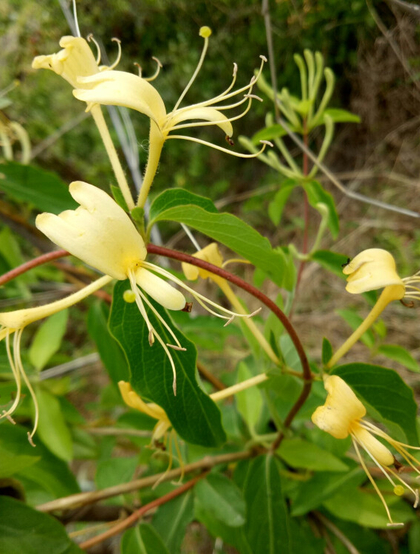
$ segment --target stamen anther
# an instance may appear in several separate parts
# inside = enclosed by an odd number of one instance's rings
[[[33,440],[32,436],[30,432],[27,432],[28,440],[30,444],[32,447],[36,447],[36,445],[33,441]]]
[[[224,324],[224,327],[226,327],[232,323],[235,318],[235,315],[232,315],[230,319]]]
[[[181,347],[177,345],[173,345],[168,343],[166,343],[166,347],[167,346],[175,350],[180,351],[185,351],[188,350],[184,347]]]

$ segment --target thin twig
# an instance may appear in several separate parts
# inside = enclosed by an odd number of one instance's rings
[[[0,286],[8,282],[22,274],[38,266],[68,255],[70,254],[64,250],[58,250],[41,255],[32,260],[27,262],[8,272],[0,276]]]
[[[200,480],[204,478],[206,475],[205,473],[194,478],[163,496],[138,509],[125,519],[123,521],[119,522],[110,529],[103,533],[79,544],[80,549],[87,549],[95,545],[100,543],[109,538],[119,534],[129,527],[133,525],[147,513],[151,509],[166,503],[175,498],[183,494],[194,486]]]
[[[319,512],[314,512],[313,515],[331,532],[335,535],[342,544],[346,547],[350,554],[360,554],[360,552],[338,527],[334,524],[322,514]]]
[[[111,487],[96,491],[79,493],[51,501],[36,507],[39,511],[47,513],[56,511],[67,510],[97,502],[123,494],[130,493],[145,488],[152,487],[157,482],[170,481],[180,477],[180,475],[212,468],[212,467],[250,458],[258,454],[257,450],[248,450],[244,451],[220,455],[212,457],[208,456],[199,461],[188,464],[182,468],[178,468]]]

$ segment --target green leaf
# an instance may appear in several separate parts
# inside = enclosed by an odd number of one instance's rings
[[[114,486],[131,481],[133,479],[134,473],[138,465],[138,456],[132,457],[120,457],[103,460],[98,463],[95,479],[97,489],[102,489]]]
[[[236,404],[239,412],[249,427],[252,435],[255,432],[255,427],[259,420],[263,406],[263,399],[260,390],[256,387],[251,387],[236,394]],[[240,383],[254,377],[244,362],[239,363],[237,377],[237,382]]]
[[[364,527],[388,529],[389,520],[383,505],[380,499],[371,489],[365,490],[345,487],[323,503],[323,506],[329,510],[334,516],[344,520],[360,524]],[[391,515],[394,521],[398,522],[405,523],[416,518],[415,514],[405,502],[391,494],[386,496],[387,503],[390,509]]]
[[[414,372],[420,373],[420,367],[416,360],[412,356],[406,349],[401,346],[397,345],[381,345],[378,349],[378,353],[380,353],[404,366]]]
[[[322,122],[324,122],[324,116],[327,115],[332,119],[334,123],[344,122],[361,123],[361,118],[357,115],[352,113],[346,110],[333,108],[329,108],[324,111],[323,114]]]
[[[261,235],[254,229],[238,218],[228,213],[216,213],[197,204],[206,200],[189,192],[189,204],[173,206],[158,213],[151,222],[148,227],[159,221],[169,220],[187,224],[188,226],[201,232],[214,240],[223,244],[248,260],[255,266],[260,268],[269,275],[273,282],[280,286],[284,284],[283,273],[285,264],[284,255],[281,250],[273,250],[269,240]],[[169,190],[164,193],[169,204],[170,193],[175,191]],[[192,195],[196,197],[196,203],[192,205],[191,200]]]
[[[49,317],[38,329],[34,337],[29,350],[29,359],[38,371],[42,370],[46,365],[50,359],[60,348],[66,329],[68,317],[68,310],[65,309]]]
[[[121,545],[121,554],[170,554],[160,537],[153,527],[149,524],[142,523],[136,527],[125,532],[122,538]]]
[[[129,304],[123,300],[123,292],[129,288],[128,282],[118,282],[115,287],[110,319],[110,330],[125,352],[131,372],[131,385],[143,398],[156,403],[164,409],[174,428],[185,441],[204,446],[216,446],[227,440],[222,426],[220,411],[214,402],[202,391],[196,380],[196,368],[197,352],[193,343],[174,327],[168,315],[159,304],[151,301],[156,310],[171,328],[186,351],[171,350],[171,355],[175,363],[177,375],[177,396],[173,391],[173,373],[168,357],[158,341],[151,347],[148,341],[148,332],[146,323],[135,304]],[[165,343],[173,344],[173,339],[161,322],[149,308],[145,306],[149,320]]]
[[[358,315],[354,310],[350,309],[335,310],[346,322],[351,328],[354,332],[361,324],[364,320],[364,318]],[[370,349],[374,347],[375,343],[375,336],[373,330],[370,328],[361,336],[360,341],[366,346]]]
[[[243,491],[247,505],[247,520],[245,531],[252,552],[256,554],[288,554],[292,552],[291,537],[287,507],[282,493],[278,462],[272,455],[264,455],[250,461],[243,462],[240,471]]]
[[[321,448],[315,444],[298,438],[292,439],[284,439],[280,447],[277,452],[282,459],[290,466],[295,468],[299,468],[317,471],[323,471],[340,472],[348,470],[348,466],[338,458],[329,452]]]
[[[195,518],[203,524],[211,535],[216,538],[220,537],[223,541],[225,543],[235,547],[240,554],[254,554],[248,542],[245,534],[246,524],[241,527],[230,527],[224,522],[217,518],[211,513],[205,510],[200,502],[196,501],[195,504]]]
[[[0,448],[0,479],[10,477],[16,473],[26,468],[31,466],[40,460],[40,456],[35,456],[21,455],[9,452]]]
[[[339,376],[357,392],[359,396],[375,409],[383,419],[398,426],[411,444],[418,445],[418,438],[416,426],[416,419],[417,407],[412,390],[395,371],[379,366],[361,363],[354,363],[339,366],[332,373]]]
[[[209,474],[206,479],[200,480],[195,487],[196,501],[201,504],[201,508],[217,519],[232,527],[240,527],[246,522],[246,504],[240,489],[229,479],[225,475],[214,473],[216,474]]]
[[[124,353],[119,344],[111,334],[108,327],[109,309],[104,302],[97,302],[92,305],[89,311],[87,322],[88,331],[95,342],[101,359],[113,383],[117,386],[120,380],[129,381],[129,368]]]
[[[167,548],[171,554],[176,554],[179,550],[186,533],[186,529],[188,525],[194,518],[193,501],[193,494],[191,490],[162,505],[153,519],[152,524],[160,538],[163,540]]]
[[[328,224],[331,234],[334,239],[338,236],[339,230],[339,218],[337,213],[333,196],[323,188],[321,184],[318,181],[315,180],[307,182],[303,182],[303,187],[307,194],[309,203],[313,208],[317,209],[317,204],[321,203],[326,205],[329,211]]]
[[[347,256],[327,250],[319,250],[311,254],[311,259],[317,262],[325,268],[343,279],[346,278],[342,272],[343,266],[344,265],[349,262],[349,258]]]
[[[327,364],[331,358],[333,353],[332,346],[328,339],[324,337],[323,339],[322,348],[322,361],[323,365]]]
[[[63,526],[53,517],[31,508],[20,501],[4,496],[0,496],[0,552],[7,554],[37,554],[44,552],[51,554],[75,554],[83,552],[67,535]]]
[[[39,413],[38,432],[44,444],[48,447],[51,452],[64,461],[71,461],[73,457],[73,443],[70,431],[64,419],[58,399],[46,390],[39,387],[36,391],[36,395],[38,403]]]
[[[0,440],[0,459],[5,451],[16,456],[33,457],[35,452],[39,460],[29,467],[21,468],[16,473],[16,478],[23,481],[29,503],[40,503],[79,492],[79,488],[75,479],[67,464],[49,452],[43,443],[35,437],[36,450],[28,443],[27,429],[18,425],[11,426],[7,421],[1,425]]]
[[[301,516],[316,508],[347,484],[349,488],[359,486],[366,478],[364,473],[357,465],[352,470],[343,474],[327,472],[318,472],[309,480],[303,483],[297,490],[292,503],[292,516]]]
[[[268,207],[268,212],[271,219],[274,225],[279,225],[285,205],[291,193],[296,186],[296,182],[293,180],[286,180],[281,184],[281,188],[276,194],[273,200]]]
[[[255,144],[259,144],[260,140],[272,140],[276,138],[280,138],[288,134],[287,133],[281,124],[274,124],[263,129],[254,134],[251,141]]]
[[[165,211],[175,207],[190,205],[198,206],[204,209],[205,211],[213,213],[219,213],[213,202],[208,198],[195,194],[183,189],[177,188],[173,188],[171,189],[167,189],[156,197],[151,205],[149,217],[150,221],[149,225],[152,226],[157,221],[159,216]]]
[[[13,199],[31,204],[39,210],[57,214],[67,209],[73,209],[78,206],[71,196],[68,190],[68,186],[54,173],[29,165],[24,165],[13,162],[9,162],[0,166],[0,189]]]

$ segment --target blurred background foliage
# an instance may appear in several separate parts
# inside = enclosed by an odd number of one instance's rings
[[[330,106],[349,110],[361,116],[361,124],[338,124],[334,140],[325,162],[349,188],[372,197],[419,211],[419,162],[420,90],[417,82],[420,59],[419,19],[390,2],[374,1],[374,13],[363,0],[279,0],[270,2],[278,88],[286,87],[293,93],[299,93],[299,74],[292,56],[306,49],[319,50],[338,80]],[[154,84],[170,110],[196,67],[203,44],[197,30],[204,24],[214,29],[204,66],[186,98],[188,104],[211,98],[225,89],[231,80],[233,61],[239,65],[238,86],[247,84],[259,64],[259,54],[268,55],[260,1],[116,0],[78,0],[78,18],[83,37],[92,32],[112,62],[118,53],[113,37],[122,40],[121,70],[136,71],[133,63],[138,62],[147,76],[155,71],[154,55],[163,63],[163,69]],[[78,179],[106,188],[115,178],[92,118],[84,115],[84,104],[72,98],[70,86],[51,72],[31,70],[32,57],[59,51],[59,39],[70,32],[58,0],[3,0],[0,4],[0,89],[17,80],[21,83],[7,95],[13,103],[3,110],[6,116],[22,124],[29,133],[34,153],[33,164],[57,173],[65,184]],[[303,222],[302,195],[294,193],[279,228],[267,218],[267,208],[283,178],[261,162],[230,157],[192,142],[167,141],[151,196],[175,185],[209,197],[221,208],[239,215],[277,245],[301,241]],[[130,480],[135,469],[124,459],[116,477],[108,466],[110,452],[134,452],[133,442],[102,436],[98,442],[77,424],[81,421],[104,426],[153,427],[141,414],[123,414],[122,401],[100,366],[86,367],[58,381],[46,380],[43,386],[44,396],[55,395],[59,400],[66,425],[71,426],[73,453],[78,460],[73,467],[81,484],[92,483],[93,470],[88,460],[98,460],[97,486],[110,486],[112,479]],[[343,197],[326,179],[321,182],[335,198],[342,228],[336,243],[327,235],[321,245],[350,257],[364,248],[378,247],[391,249],[403,276],[419,270],[420,234],[415,220]],[[319,328],[336,346],[348,332],[351,316],[333,312],[350,304],[364,314],[367,300],[346,295],[341,279],[329,275],[316,263],[307,263],[293,320],[308,351],[319,361],[321,345]],[[9,200],[6,211],[0,193],[0,274],[23,262],[51,244],[25,231],[24,221],[33,223],[33,209]],[[69,281],[76,284],[85,277],[81,268],[76,275],[68,272],[67,262],[41,267],[1,289],[2,309],[22,307],[35,292],[46,302],[61,294]],[[203,348],[202,360],[218,371],[227,385],[233,376],[222,373],[233,368],[245,349],[243,338],[231,329],[229,337],[210,322],[204,338],[202,320],[188,330]],[[74,309],[59,351],[51,354],[49,365],[56,365],[92,352],[93,344],[86,335],[86,308]],[[387,342],[403,345],[419,362],[418,326],[401,324],[400,306],[390,306],[387,312],[387,331],[379,324],[372,330],[371,345],[380,344],[388,331]],[[234,150],[244,150],[236,139],[240,134],[250,137],[264,126],[264,115],[273,108],[266,97],[263,103],[255,102],[246,117],[234,123]],[[148,121],[143,115],[130,113],[136,131],[142,167],[146,160]],[[105,333],[106,309],[92,300],[88,325],[90,335]],[[149,464],[151,473],[167,468],[167,457],[142,448],[140,463]],[[171,245],[191,251],[191,245],[185,237],[172,238],[179,226],[165,224],[160,228],[164,244],[171,238]],[[227,147],[219,129],[206,128],[192,131],[201,138]],[[36,325],[25,331],[24,342],[29,345],[41,327]],[[354,347],[354,359],[366,359],[365,345]],[[30,500],[33,504],[45,500],[35,486]],[[7,365],[4,346],[0,344],[0,370]],[[75,487],[66,473],[67,489],[55,494],[70,494]],[[19,410],[23,418],[31,412],[28,398]],[[316,131],[311,138],[315,151],[323,138]],[[415,375],[402,373],[411,385],[419,385]],[[142,446],[149,443],[148,437],[132,439]],[[232,419],[229,427],[232,435],[239,425]],[[228,364],[222,347],[226,344],[231,359]],[[414,324],[415,312],[403,313]],[[63,450],[60,459],[69,459],[72,454]],[[301,153],[288,142],[296,159]],[[229,405],[223,416],[229,426]],[[313,214],[313,230],[320,218]],[[30,366],[30,350],[23,363]],[[66,399],[74,403],[82,415],[78,414]],[[377,22],[387,29],[385,37]],[[274,287],[267,294],[278,295]],[[264,76],[269,80],[268,65]]]

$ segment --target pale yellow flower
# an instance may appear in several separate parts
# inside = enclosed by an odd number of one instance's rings
[[[210,263],[218,267],[222,267],[223,263],[223,258],[218,247],[217,243],[210,243],[209,245],[194,254],[193,257]],[[183,262],[182,267],[184,274],[188,280],[196,280],[199,276],[204,279],[217,277],[214,274],[196,266]]]
[[[43,55],[35,57],[32,63],[33,69],[49,69],[59,75],[71,84],[74,88],[81,87],[80,78],[87,77],[95,74],[104,69],[99,66],[100,59],[95,58],[86,40],[80,37],[65,36],[60,39],[59,45],[64,49],[57,53],[49,55]]]
[[[396,265],[393,256],[387,251],[382,249],[374,248],[363,251],[350,261],[343,269],[343,273],[348,276],[346,290],[353,294],[357,294],[390,286],[397,286],[402,298],[404,295],[404,285],[396,270]]]
[[[164,438],[167,432],[171,428],[171,423],[165,411],[159,406],[153,403],[145,403],[138,394],[134,391],[129,383],[121,380],[118,384],[122,396],[124,401],[128,406],[141,412],[157,420],[157,422],[152,435],[152,442],[156,442]]]
[[[0,415],[0,419],[6,417],[10,419],[17,407],[21,398],[22,380],[28,388],[34,402],[35,410],[35,415],[32,433],[28,433],[29,439],[32,445],[32,438],[36,430],[38,421],[38,407],[37,400],[30,382],[26,374],[21,360],[20,349],[21,339],[24,328],[31,323],[50,316],[75,304],[104,286],[112,280],[112,277],[106,276],[101,277],[101,278],[66,298],[42,306],[5,313],[0,313],[0,341],[5,339],[7,355],[17,387],[16,397],[8,409],[3,409]]]
[[[384,505],[391,525],[403,525],[392,521],[390,512],[383,496],[371,475],[359,450],[359,446],[363,448],[368,455],[394,487],[394,493],[400,497],[404,492],[404,487],[411,491],[415,498],[414,508],[418,503],[418,493],[400,477],[395,469],[401,466],[389,449],[373,435],[375,435],[383,439],[391,445],[411,467],[415,471],[420,475],[417,468],[418,462],[407,450],[407,448],[418,450],[418,448],[407,445],[393,439],[379,428],[363,419],[366,414],[366,409],[349,386],[340,377],[334,375],[324,377],[324,384],[328,394],[325,404],[317,408],[311,418],[314,424],[337,439],[344,439],[350,435],[359,460],[362,466]]]
[[[52,241],[89,265],[114,279],[121,280],[129,279],[131,288],[130,294],[124,296],[125,300],[136,302],[140,312],[146,323],[149,333],[149,342],[151,346],[156,338],[163,348],[170,361],[174,375],[174,393],[176,389],[176,372],[174,363],[168,348],[184,350],[172,329],[160,315],[148,298],[147,294],[165,308],[171,310],[182,310],[186,306],[185,295],[157,275],[165,277],[192,294],[195,299],[213,315],[229,320],[236,316],[242,316],[220,306],[196,292],[169,272],[145,260],[147,252],[144,242],[128,215],[124,211],[107,193],[87,183],[74,181],[69,188],[70,193],[81,206],[75,210],[67,210],[58,215],[46,213],[39,215],[36,219],[36,226]],[[145,306],[147,306],[160,321],[172,337],[174,344],[167,344],[160,336],[150,321]],[[214,311],[210,306],[215,307],[219,312]]]
[[[390,302],[395,300],[412,299],[420,299],[420,289],[418,285],[420,278],[419,273],[407,278],[401,278],[397,273],[395,261],[392,255],[384,249],[365,249],[343,267],[343,272],[347,277],[346,290],[353,295],[384,288],[375,305],[362,323],[337,351],[326,366],[331,368],[359,339],[371,326]]]
[[[145,79],[138,75],[120,71],[107,71],[78,78],[79,85],[73,92],[75,97],[92,105],[96,104],[109,105],[117,105],[136,110],[150,118],[151,124],[150,130],[148,163],[138,202],[139,206],[143,207],[158,166],[161,152],[164,142],[169,139],[180,139],[194,141],[240,157],[254,157],[255,153],[251,155],[240,154],[206,141],[186,135],[173,134],[173,132],[192,127],[215,125],[222,129],[229,141],[233,134],[232,121],[244,116],[250,108],[253,99],[252,90],[261,72],[264,58],[257,76],[253,76],[250,83],[236,90],[232,90],[236,81],[237,68],[234,64],[233,80],[226,90],[212,99],[181,108],[180,105],[200,70],[208,47],[208,41],[212,31],[207,27],[201,27],[200,34],[204,39],[204,48],[197,67],[192,77],[172,110],[168,113],[159,92]],[[245,110],[239,114],[228,118],[223,112],[240,106],[244,103],[248,104]],[[228,100],[240,94],[244,95],[241,99],[230,104],[220,105],[224,101]]]
[[[180,105],[202,66],[205,56],[211,31],[209,27],[201,27],[200,34],[204,39],[204,47],[197,68],[172,111],[167,112],[163,99],[155,88],[150,84],[150,80],[127,72],[113,70],[120,58],[110,67],[100,66],[100,53],[96,61],[86,41],[82,38],[64,37],[60,40],[60,44],[64,49],[56,54],[35,57],[32,66],[37,69],[43,68],[52,70],[68,81],[74,88],[73,94],[78,99],[88,104],[88,110],[98,105],[117,105],[133,109],[147,116],[151,120],[148,161],[145,174],[137,205],[143,208],[156,172],[164,142],[174,138],[194,141],[240,157],[254,157],[259,154],[241,154],[203,140],[186,135],[171,134],[175,131],[191,127],[215,125],[221,128],[230,143],[233,132],[232,121],[242,117],[249,111],[253,99],[252,90],[261,72],[263,64],[266,60],[263,56],[258,76],[253,76],[249,84],[233,91],[236,80],[237,68],[235,63],[232,82],[224,92],[209,100],[181,108]],[[243,112],[230,118],[222,112],[239,107],[244,103],[248,104]],[[219,104],[240,94],[244,95],[241,99],[225,105]]]

